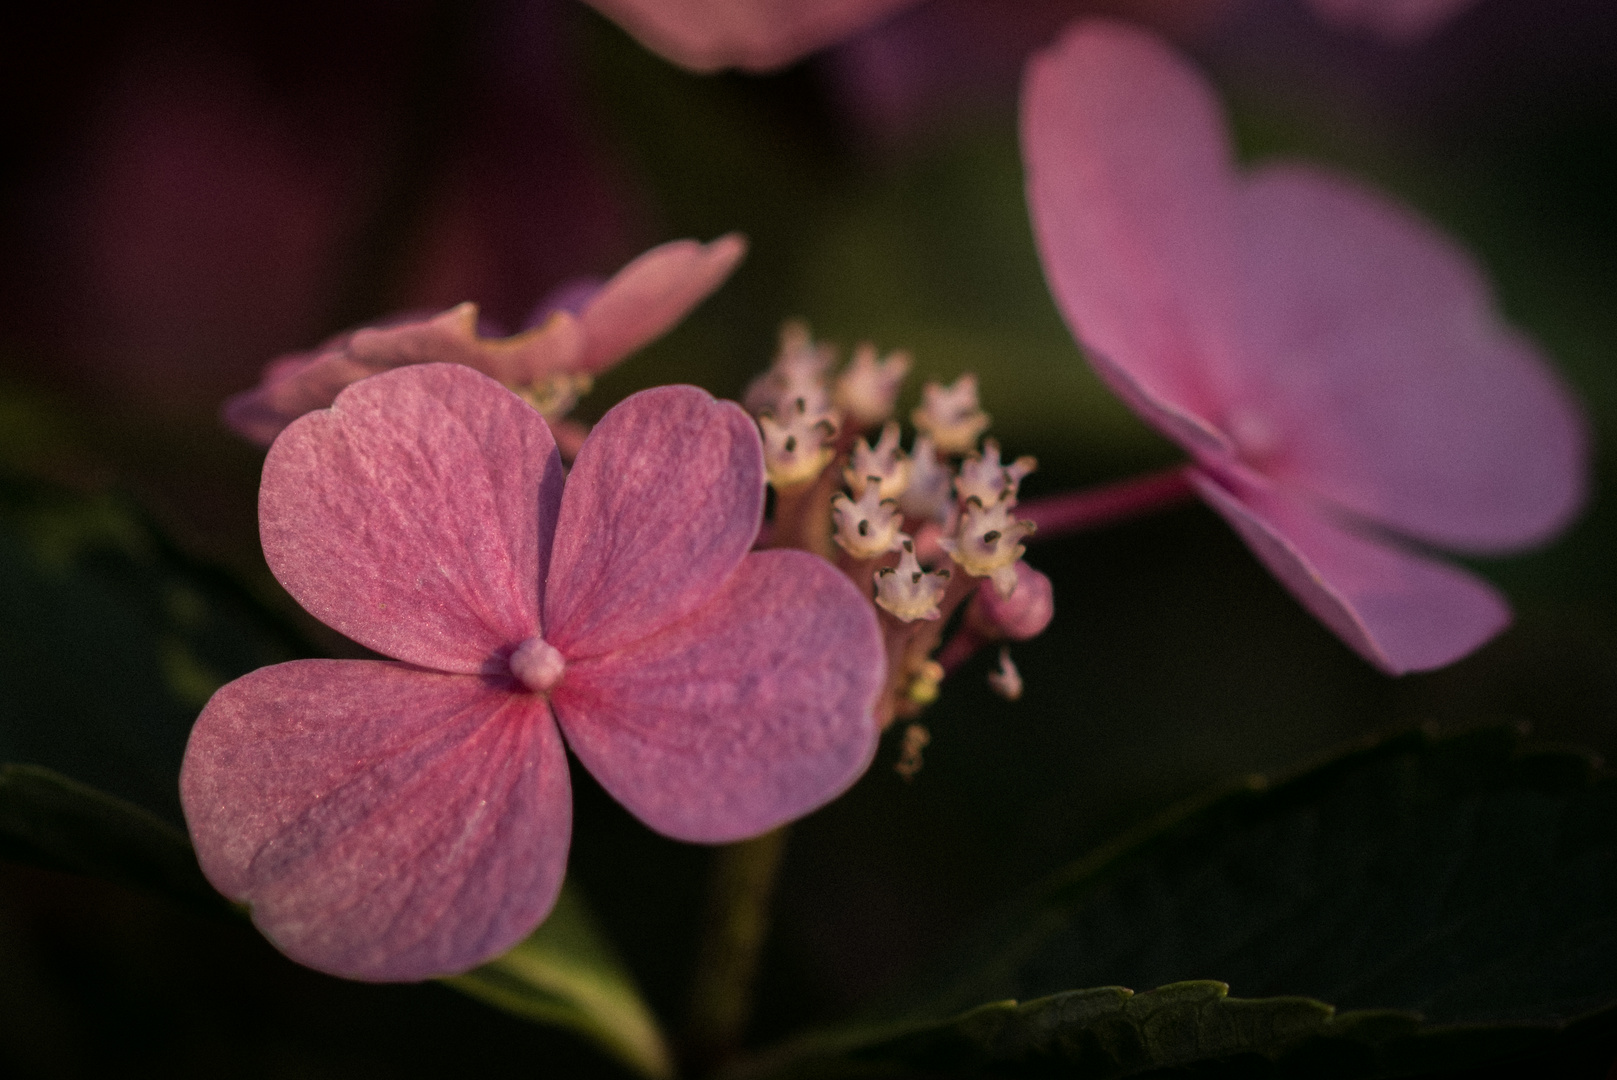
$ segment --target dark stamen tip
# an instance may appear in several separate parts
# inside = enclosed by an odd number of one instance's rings
[[[797,448],[797,441],[795,436],[788,436],[784,444],[785,451],[789,454],[795,452]]]
[[[858,524],[857,529],[860,536],[869,536],[869,523],[868,519],[861,519]]]
[[[998,541],[1002,535],[999,530],[990,530],[983,535],[982,539],[985,544],[992,544]]]

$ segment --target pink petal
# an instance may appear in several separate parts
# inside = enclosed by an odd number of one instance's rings
[[[361,644],[393,657],[443,671],[504,670],[501,650],[532,636],[538,629],[539,582],[543,581],[564,478],[560,458],[546,425],[528,405],[487,377],[455,364],[414,366],[368,378],[342,391],[331,409],[310,414],[291,425],[269,450],[260,491],[260,526],[265,556],[276,577],[310,613]]]
[[[786,65],[918,0],[589,0],[597,9],[621,25],[649,49],[682,66],[701,72],[734,66],[751,71],[765,71]]]
[[[1022,136],[1030,210],[1039,251],[1057,304],[1074,333],[1092,353],[1098,370],[1128,400],[1174,439],[1215,452],[1225,441],[1208,423],[1220,402],[1219,374],[1235,341],[1235,176],[1220,111],[1206,84],[1166,45],[1144,31],[1108,21],[1081,21],[1056,44],[1030,61],[1023,89]]]
[[[716,596],[684,621],[616,652],[571,664],[551,700],[572,751],[611,794],[651,827],[680,840],[715,843],[750,837],[807,813],[843,792],[868,767],[879,735],[872,711],[884,680],[881,638],[872,607],[853,583],[823,560],[803,552],[782,550],[750,554]]]
[[[544,604],[545,638],[571,659],[604,653],[644,638],[705,604],[746,554],[758,533],[763,504],[763,466],[761,442],[754,422],[738,407],[690,386],[669,386],[639,392],[610,410],[591,432],[577,456],[563,496]]]
[[[403,366],[437,362],[462,364],[516,387],[559,372],[577,369],[583,350],[583,333],[577,321],[568,313],[558,313],[542,325],[508,338],[484,338],[477,331],[477,306],[466,302],[430,318],[412,319],[392,325],[367,327],[333,338],[311,353],[274,360],[266,369],[260,386],[233,397],[223,407],[226,423],[245,437],[267,445],[290,421],[312,410],[329,406],[344,387],[377,373]]]
[[[1310,0],[1320,19],[1344,28],[1363,26],[1395,44],[1409,44],[1432,33],[1442,24],[1473,4],[1476,0]]]
[[[1200,494],[1232,524],[1258,557],[1309,610],[1366,659],[1391,675],[1440,667],[1467,655],[1501,631],[1511,619],[1507,604],[1493,587],[1463,570],[1345,530],[1290,495],[1243,486],[1239,494],[1198,470],[1189,473]]]
[[[251,905],[254,922],[283,952],[300,963],[343,977],[379,981],[410,981],[457,973],[504,952],[530,932],[552,907],[564,874],[570,831],[570,790],[564,748],[542,699],[473,677],[444,675],[379,662],[307,660],[263,668],[227,685],[212,697],[193,729],[181,777],[182,802],[203,871],[226,897]]]
[[[1566,526],[1583,502],[1587,450],[1582,419],[1573,398],[1529,342],[1498,320],[1483,275],[1465,252],[1422,220],[1358,186],[1299,165],[1264,168],[1247,184],[1241,203],[1248,305],[1248,348],[1230,387],[1231,416],[1262,417],[1253,464],[1268,475],[1424,541],[1467,550],[1506,550],[1544,539]],[[1239,442],[1241,422],[1227,421]]]
[[[740,234],[730,233],[706,245],[692,240],[672,241],[649,250],[626,265],[592,296],[579,315],[586,346],[577,369],[597,374],[666,333],[726,280],[745,254],[748,245]]]

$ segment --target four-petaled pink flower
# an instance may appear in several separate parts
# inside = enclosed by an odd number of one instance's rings
[[[224,406],[225,421],[237,432],[266,446],[294,419],[312,410],[329,406],[344,386],[388,369],[429,362],[453,362],[466,365],[517,389],[562,376],[595,376],[665,333],[724,282],[747,251],[744,238],[730,233],[705,245],[690,239],[669,242],[645,252],[605,282],[577,290],[570,303],[547,312],[538,326],[504,339],[481,336],[476,304],[464,303],[434,316],[355,330],[334,337],[312,351],[278,358],[266,366],[260,386],[232,397]]]
[[[848,787],[870,763],[878,736],[872,710],[883,683],[881,636],[869,602],[831,565],[802,551],[751,552],[763,511],[763,457],[755,424],[737,407],[691,387],[663,387],[631,396],[597,424],[567,477],[545,421],[511,392],[464,366],[429,363],[358,381],[326,409],[295,421],[268,451],[260,497],[262,543],[272,571],[308,611],[353,639],[401,662],[304,660],[256,670],[216,692],[194,727],[180,780],[183,805],[204,873],[228,898],[251,905],[254,922],[285,953],[308,966],[359,980],[414,980],[463,971],[515,945],[550,911],[563,877],[570,834],[570,789],[563,740],[604,787],[651,828],[684,841],[726,842],[758,834],[820,806]]]
[[[1269,165],[1244,176],[1234,166],[1218,107],[1204,80],[1157,38],[1117,23],[1081,22],[1031,63],[1024,86],[1022,136],[1033,225],[1048,280],[1065,319],[1109,384],[1151,423],[1191,452],[1193,485],[1313,613],[1372,662],[1393,673],[1445,665],[1479,646],[1508,623],[1509,609],[1496,591],[1474,576],[1424,553],[1426,545],[1471,552],[1505,551],[1541,541],[1566,525],[1584,500],[1586,439],[1577,405],[1528,341],[1494,315],[1484,278],[1467,255],[1423,221],[1352,182],[1297,164]]]

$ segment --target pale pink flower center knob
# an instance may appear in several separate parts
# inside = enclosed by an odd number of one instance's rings
[[[538,693],[548,692],[561,682],[566,666],[566,661],[561,652],[538,635],[525,641],[514,650],[509,659],[510,670],[522,684],[532,691]]]

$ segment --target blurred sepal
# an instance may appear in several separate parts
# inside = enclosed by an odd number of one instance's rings
[[[537,1022],[565,1027],[583,1035],[616,1059],[651,1080],[663,1080],[674,1075],[673,1058],[664,1034],[628,971],[604,935],[574,883],[568,881],[549,917],[525,940],[503,956],[465,974],[443,980],[449,986],[500,1009]]]
[[[1515,730],[1488,729],[1441,740],[1421,730],[1370,745],[1279,784],[1258,780],[1179,810],[1069,868],[986,931],[925,988],[857,1023],[798,1039],[731,1071],[739,1078],[978,1075],[1126,1077],[1187,1068],[1200,1076],[1370,1077],[1463,1069],[1518,1054],[1543,1062],[1590,1047],[1607,1054],[1617,1031],[1617,781],[1580,752],[1525,750]],[[1160,987],[1138,994],[1125,985]]]

